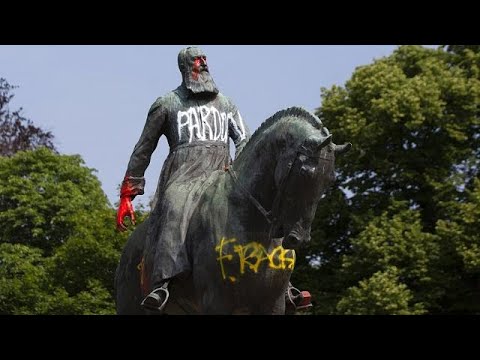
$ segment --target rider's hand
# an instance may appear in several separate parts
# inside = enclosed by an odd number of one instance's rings
[[[127,230],[127,226],[124,221],[125,217],[129,217],[133,225],[135,225],[135,218],[133,206],[132,201],[137,195],[141,195],[144,193],[143,188],[144,190],[145,181],[143,177],[135,177],[126,175],[122,184],[120,192],[120,204],[117,213],[116,223],[118,231],[123,231]]]
[[[128,196],[123,196],[125,197],[121,197],[121,199],[119,207],[117,213],[117,217],[116,221],[117,225],[117,229],[120,231],[124,231],[127,230],[127,226],[124,221],[125,217],[129,217],[130,218],[132,223],[135,225],[135,218],[133,206],[131,200],[132,199]]]

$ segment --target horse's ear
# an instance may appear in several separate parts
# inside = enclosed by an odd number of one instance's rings
[[[335,156],[340,155],[341,155],[347,152],[351,149],[352,145],[351,143],[345,143],[347,144],[339,145],[335,145],[334,149],[335,155]]]
[[[317,136],[308,138],[305,142],[304,141],[303,147],[310,150],[311,152],[316,153],[320,151],[323,148],[332,142],[332,136],[331,134],[325,137],[319,137]]]
[[[317,138],[315,146],[316,147],[316,151],[317,153],[326,146],[332,143],[332,136],[330,133],[329,135],[325,137]]]

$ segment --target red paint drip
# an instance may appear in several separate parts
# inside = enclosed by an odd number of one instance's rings
[[[117,220],[116,218],[117,228],[121,231],[126,231],[126,226],[124,222],[125,217],[130,217],[132,223],[135,224],[135,218],[133,206],[131,201],[132,197],[136,194],[134,189],[127,179],[125,177],[120,193],[120,204],[117,213]]]
[[[120,192],[120,196],[121,198],[126,197],[131,197],[136,195],[135,189],[134,188],[130,182],[128,177],[127,175],[124,179]]]
[[[198,58],[195,58],[192,71],[192,76],[193,80],[198,80],[198,78],[200,71],[201,62],[202,62],[200,57],[196,57]]]
[[[143,295],[145,296],[149,293],[150,289],[150,283],[149,279],[145,270],[145,260],[143,256],[141,262],[138,266],[138,268],[140,272],[140,285]]]

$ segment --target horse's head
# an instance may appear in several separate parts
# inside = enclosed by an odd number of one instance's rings
[[[308,133],[306,139],[281,154],[277,160],[274,178],[277,191],[276,203],[274,206],[277,235],[284,237],[283,246],[287,248],[295,248],[302,243],[310,240],[311,226],[317,206],[323,194],[335,179],[335,171],[334,166],[335,156],[350,149],[351,144],[338,146],[332,142],[332,137],[324,127]]]
[[[294,107],[278,112],[264,122],[251,138],[234,164],[239,171],[240,179],[236,188],[243,194],[258,211],[251,211],[253,228],[258,230],[264,222],[258,215],[259,211],[267,218],[268,242],[273,238],[283,238],[284,247],[295,247],[302,243],[310,240],[310,230],[317,206],[322,195],[335,179],[335,156],[350,149],[351,144],[335,145],[332,141],[332,136],[315,115],[302,108]],[[236,172],[231,172],[234,177]]]

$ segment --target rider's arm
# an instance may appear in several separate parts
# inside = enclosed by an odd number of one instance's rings
[[[143,178],[145,171],[150,163],[151,157],[158,144],[159,139],[162,135],[163,125],[165,121],[165,110],[162,104],[162,100],[160,97],[150,108],[145,125],[140,138],[134,148],[127,167],[126,176],[129,176],[137,178]],[[141,190],[143,194],[143,188]],[[139,192],[138,195],[142,195]]]
[[[136,145],[130,158],[120,192],[120,204],[117,213],[117,228],[122,231],[127,229],[123,219],[127,216],[130,217],[133,223],[135,222],[134,211],[131,201],[138,195],[143,195],[145,183],[144,174],[150,162],[153,153],[163,132],[162,130],[166,115],[164,107],[162,105],[162,100],[160,97],[150,108],[145,125],[139,140]]]

